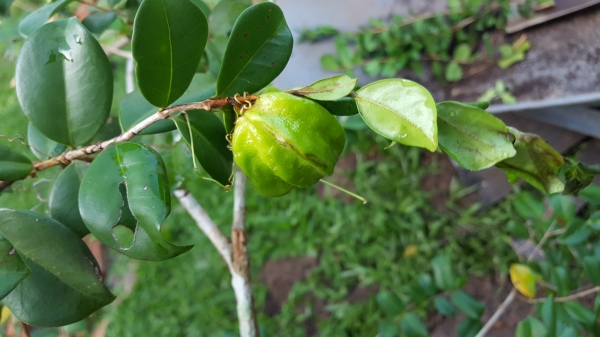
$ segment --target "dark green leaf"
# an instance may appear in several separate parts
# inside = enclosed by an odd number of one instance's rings
[[[306,87],[285,91],[294,95],[301,96],[320,101],[335,101],[341,99],[351,93],[357,83],[357,79],[353,79],[346,75],[340,75],[320,80]]]
[[[590,233],[589,228],[585,226],[585,222],[581,219],[575,218],[568,222],[566,226],[566,231],[559,237],[557,241],[561,244],[566,245],[576,245],[586,241],[588,238]]]
[[[597,293],[594,302],[594,311],[596,315],[597,319],[600,315],[600,293]]]
[[[10,181],[22,179],[28,176],[31,172],[33,168],[32,162],[24,155],[12,150],[8,147],[0,144],[0,181]]]
[[[350,116],[359,114],[356,102],[353,98],[349,97],[344,97],[335,101],[315,101],[329,111],[331,114],[339,116]]]
[[[55,14],[67,6],[72,0],[60,0],[47,4],[36,10],[30,14],[20,21],[18,28],[20,34],[24,37],[30,36],[33,32],[41,27]]]
[[[508,137],[506,125],[499,119],[481,109],[457,102],[444,102],[437,104],[438,120],[438,131],[439,147],[459,164],[469,170],[476,171],[490,167],[503,160],[513,156],[517,153]]]
[[[464,337],[472,337],[476,336],[478,332],[482,329],[483,325],[479,319],[475,319],[467,318],[460,322],[460,323],[457,328],[457,336]]]
[[[458,63],[454,62],[450,62],[446,67],[445,76],[447,81],[452,82],[453,82],[457,81],[461,79],[463,75],[463,72],[461,67]]]
[[[20,53],[16,70],[16,90],[22,109],[35,127],[43,134],[56,142],[72,146],[84,144],[104,125],[111,108],[113,89],[112,69],[102,48],[94,38],[75,18],[65,20],[50,22],[34,32],[26,41]]]
[[[97,13],[91,14],[84,19],[83,19],[82,23],[91,33],[99,35],[103,33],[114,22],[117,17],[114,12],[109,12],[105,13]]]
[[[545,327],[547,331],[547,337],[556,337],[556,332],[557,322],[555,305],[554,300],[554,295],[549,295],[542,305],[541,312],[541,317]]]
[[[543,324],[538,320],[533,317],[529,316],[521,321],[517,326],[516,330],[515,337],[546,337],[547,333],[545,328]]]
[[[385,290],[380,290],[376,298],[377,302],[384,312],[391,317],[395,317],[399,315],[403,312],[405,308],[404,304],[398,296],[393,292]]]
[[[457,309],[464,313],[468,317],[472,319],[479,319],[486,309],[484,304],[478,301],[460,289],[451,294],[451,299]]]
[[[31,150],[34,155],[39,159],[45,160],[57,156],[66,150],[68,148],[64,145],[56,142],[50,139],[45,136],[38,130],[35,127],[32,123],[29,123],[28,128],[28,142]]]
[[[20,281],[29,276],[31,272],[14,248],[14,247],[5,237],[0,237],[0,300],[6,296],[18,285]]]
[[[561,192],[564,186],[557,175],[564,162],[563,157],[540,137],[534,134],[522,133],[515,129],[508,127],[509,131],[514,137],[514,146],[517,151],[516,155],[497,164],[496,166],[505,172],[510,182],[515,183],[520,177],[530,184],[543,192],[550,194]]]
[[[435,103],[430,93],[423,87],[415,82],[402,79],[388,79],[375,82],[363,87],[355,93],[354,97],[357,103],[358,109],[366,124],[377,133],[388,139],[404,145],[423,147],[431,151],[435,151],[438,145],[437,130],[437,113]]]
[[[590,216],[586,222],[586,226],[588,226],[595,230],[600,230],[600,211],[596,211],[591,215]]]
[[[447,291],[455,289],[458,285],[458,280],[451,262],[450,258],[446,256],[441,255],[434,258],[431,262],[433,269],[435,283],[439,289]]]
[[[185,141],[193,150],[194,155],[205,171],[214,179],[223,185],[230,185],[230,180],[232,172],[233,158],[232,152],[228,148],[229,143],[226,138],[226,132],[220,119],[214,113],[201,110],[197,111],[192,111],[187,114],[187,119],[185,115],[179,115],[174,120],[180,133]],[[188,127],[187,120],[188,119],[191,126],[191,133]]]
[[[276,78],[286,66],[292,51],[293,39],[284,17],[283,13],[279,7],[273,3],[263,2],[252,6],[245,10],[238,18],[229,37],[226,50],[217,81],[217,94],[220,98],[246,92],[253,93],[263,88]]]
[[[15,316],[28,324],[36,326],[60,326],[77,322],[112,301],[114,297],[104,285],[102,274],[94,257],[86,245],[73,231],[56,221],[33,212],[2,209],[0,213],[0,234],[12,244],[31,270],[31,275],[23,280],[3,301]]]
[[[207,19],[208,18],[209,18],[211,13],[210,8],[201,0],[192,0],[193,3],[199,7]],[[210,21],[209,23],[209,28],[210,26]]]
[[[206,50],[206,54],[208,59],[209,67],[209,71],[213,76],[217,77],[221,66],[227,43],[227,36],[213,36],[207,43]]]
[[[88,165],[82,162],[74,162],[67,167],[58,177],[55,182],[50,195],[48,206],[51,217],[68,227],[81,237],[86,236],[89,232],[82,219],[79,211],[78,200],[79,189],[83,176]]]
[[[211,13],[209,21],[209,26],[211,34],[216,35],[225,35],[229,34],[238,16],[250,5],[250,1],[242,0],[221,0],[215,7]]]
[[[600,261],[594,256],[586,256],[583,260],[583,265],[586,277],[588,278],[591,283],[597,286],[600,286]]]
[[[136,90],[125,97],[121,103],[119,119],[123,131],[125,131],[157,112],[157,108],[147,101],[140,92]],[[209,74],[196,74],[192,82],[183,96],[174,103],[179,104],[202,101],[214,95],[215,91],[215,79]],[[176,128],[174,123],[170,120],[162,120],[151,125],[140,133],[142,135],[161,133],[171,131]]]
[[[427,329],[417,315],[413,313],[407,313],[403,315],[401,323],[401,330],[404,335],[408,337],[428,337],[429,335]]]
[[[139,88],[144,97],[152,104],[158,107],[167,107],[183,95],[190,85],[203,55],[208,36],[208,24],[206,18],[198,6],[189,0],[144,0],[141,5],[136,15],[132,40],[132,50],[133,56],[137,63],[136,75]]]
[[[119,122],[119,118],[115,116],[109,116],[109,117],[104,125],[89,142],[90,144],[94,144],[108,140],[118,136],[121,134],[121,128]]]
[[[553,217],[561,220],[565,222],[568,222],[574,218],[576,213],[576,206],[574,201],[571,197],[567,196],[559,195],[554,195],[550,197],[550,204],[553,209]]]
[[[449,301],[444,297],[436,297],[434,300],[434,306],[440,314],[444,315],[445,316],[450,316],[454,317],[455,315],[455,309]]]
[[[563,303],[563,307],[570,317],[579,322],[585,325],[592,325],[596,320],[595,314],[580,303],[576,301],[569,301]]]
[[[135,143],[119,143],[111,146],[102,152],[92,163],[85,174],[80,188],[79,205],[81,215],[87,227],[101,242],[129,257],[145,260],[164,260],[186,252],[191,246],[175,246],[164,239],[160,232],[160,226],[170,212],[170,193],[165,166],[160,156],[148,146]],[[123,245],[112,235],[115,226],[126,226],[135,232],[135,240],[130,248]]]
[[[15,0],[0,0],[0,14],[3,15],[7,14],[9,10],[9,8],[13,2]]]

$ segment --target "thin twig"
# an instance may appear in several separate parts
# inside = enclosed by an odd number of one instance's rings
[[[485,325],[478,333],[475,337],[481,337],[485,336],[488,331],[492,328],[496,321],[500,318],[507,308],[513,301],[515,297],[517,292],[516,288],[513,288],[507,297],[488,321]]]
[[[241,96],[237,97],[237,102],[231,97],[216,99],[208,99],[201,102],[188,103],[174,106],[161,110],[132,127],[124,133],[112,139],[78,149],[72,150],[53,158],[43,161],[34,163],[32,171],[27,177],[34,177],[39,172],[55,166],[65,166],[75,160],[87,160],[91,154],[101,152],[113,143],[124,142],[129,140],[151,125],[161,120],[166,119],[173,114],[184,111],[202,110],[211,111],[212,109],[230,105],[237,105],[245,103],[247,101],[252,102],[256,100],[257,96],[247,94],[245,98]],[[6,187],[13,183],[8,181],[0,183],[0,192],[2,192]]]
[[[128,58],[126,62],[125,78],[126,92],[128,94],[134,91],[135,89],[135,75],[134,77],[135,63],[133,59],[134,58]]]
[[[558,297],[554,299],[554,302],[567,302],[573,300],[593,294],[600,292],[600,286],[598,286],[593,288],[577,293],[563,297]],[[539,298],[535,299],[526,299],[526,302],[534,304],[536,303],[543,302],[548,298]]]
[[[486,334],[492,327],[505,311],[508,306],[513,302],[517,293],[517,289],[513,287],[513,288],[507,297],[494,313],[475,337],[484,337]],[[548,239],[553,236],[559,235],[564,232],[564,227],[563,229],[555,230],[553,232],[553,224],[549,226],[549,227],[542,238],[533,250],[528,256],[527,261],[531,261]],[[541,301],[545,301],[545,297],[544,299],[538,299]],[[537,300],[531,300],[534,304]],[[600,290],[600,286],[599,288],[596,292]],[[571,296],[578,295],[576,294]],[[559,299],[557,298],[555,301]]]
[[[248,238],[245,226],[246,213],[245,192],[245,186],[246,178],[242,171],[236,166],[236,171],[234,183],[234,203],[232,231],[232,261],[234,273],[232,273],[232,286],[236,294],[237,304],[237,309],[240,333],[241,337],[258,337],[259,333],[254,304],[250,274],[250,260],[247,246],[248,242]]]
[[[259,333],[254,306],[249,267],[250,261],[247,249],[247,235],[245,227],[245,183],[246,177],[237,167],[234,184],[234,200],[232,232],[232,242],[222,233],[207,213],[199,204],[191,194],[184,190],[176,190],[175,195],[183,206],[196,222],[198,226],[205,234],[213,244],[227,265],[232,277],[232,285],[236,298],[238,318],[241,337],[258,337]]]
[[[207,213],[187,190],[177,190],[173,193],[178,199],[181,204],[195,221],[198,227],[200,228],[213,244],[231,271],[232,271],[232,252],[229,239],[223,234]]]

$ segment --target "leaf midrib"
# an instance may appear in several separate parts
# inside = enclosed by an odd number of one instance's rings
[[[264,43],[260,45],[260,47],[256,49],[256,52],[251,55],[248,61],[233,78],[230,82],[230,83],[222,92],[222,93],[227,91],[234,83],[239,77],[254,58],[254,57],[268,42],[274,38],[275,37],[280,35],[275,35],[275,34],[266,39]],[[278,28],[274,31],[277,33],[281,27],[282,23],[286,22],[284,21],[286,20],[282,19],[277,27]],[[230,36],[230,40],[233,36],[233,30]],[[221,93],[216,95],[220,97]],[[220,65],[222,66],[224,62]]]

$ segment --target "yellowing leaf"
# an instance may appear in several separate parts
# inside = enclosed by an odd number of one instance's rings
[[[404,257],[410,257],[414,256],[418,252],[418,248],[417,245],[413,244],[409,244],[405,249],[404,253]]]
[[[0,313],[0,325],[4,325],[7,322],[11,315],[11,312],[8,307],[4,306],[3,306]]]
[[[512,264],[510,267],[510,275],[511,281],[516,289],[522,294],[527,297],[531,298],[535,297],[536,291],[535,282],[538,276],[527,266],[522,264]]]

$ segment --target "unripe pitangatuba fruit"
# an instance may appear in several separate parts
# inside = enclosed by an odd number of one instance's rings
[[[336,118],[320,105],[312,101],[281,92],[261,94],[251,107],[243,112],[236,122],[232,138],[232,149],[235,162],[246,175],[259,194],[272,197],[285,195],[295,187],[304,188],[312,186],[324,176],[332,174],[335,165],[345,145],[345,133]]]

